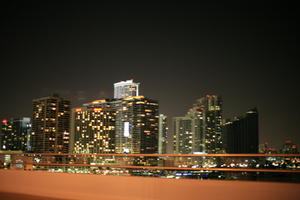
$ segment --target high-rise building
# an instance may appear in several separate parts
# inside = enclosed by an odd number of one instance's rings
[[[134,83],[133,80],[126,80],[128,81],[123,81],[115,83],[114,86],[114,98],[117,99],[126,98],[128,97],[139,96],[139,83]]]
[[[223,130],[224,128],[224,134],[226,150],[227,153],[258,153],[259,147],[259,137],[258,116],[258,112],[256,108],[249,110],[245,115],[240,117],[236,117],[233,121],[227,121],[224,125]]]
[[[71,134],[74,139],[72,143],[74,153],[115,153],[115,118],[116,112],[109,108],[95,107],[91,105],[87,105],[82,107],[72,109],[72,113]]]
[[[83,107],[75,109],[73,114],[72,125],[74,136],[71,140],[71,147],[74,147],[75,152],[104,152],[127,153],[135,154],[136,153],[158,153],[158,142],[159,116],[158,111],[159,107],[157,101],[140,96],[136,96],[139,94],[139,83],[135,83],[131,80],[114,83],[114,99],[103,99],[94,101],[83,105]],[[155,163],[155,159],[151,158],[147,159],[136,159],[135,163],[143,165],[147,165],[150,163]],[[161,127],[165,127],[163,123]]]
[[[68,99],[62,98],[57,95],[35,99],[33,101],[33,106],[32,129],[32,151],[39,153],[67,153],[69,148],[70,124],[70,102]]]
[[[175,117],[173,121],[174,125],[174,152],[177,153],[224,153],[223,143],[222,138],[222,101],[220,96],[214,95],[207,95],[197,100],[192,109],[191,108],[185,117]]]
[[[89,105],[92,107],[111,109],[116,113],[115,120],[115,153],[157,153],[158,151],[158,102],[144,97],[145,96],[134,96],[121,99],[103,100],[94,101]]]
[[[158,102],[144,97],[145,96],[135,96],[133,97],[128,97],[118,101],[113,102],[112,107],[116,109],[116,153],[158,153]]]
[[[203,125],[204,129],[203,140],[203,151],[206,153],[224,153],[224,150],[222,134],[222,100],[220,96],[216,95],[207,95],[197,100],[195,107],[203,111]]]
[[[25,152],[30,151],[31,147],[30,141],[31,131],[31,119],[26,117],[22,118],[12,118],[9,120],[2,120],[1,129],[1,133],[2,137],[1,141],[1,150],[17,151],[21,151]]]
[[[12,139],[13,141],[12,134],[12,124],[9,120],[5,119],[3,119],[1,125],[1,150],[10,150],[11,146],[11,144],[13,143]]]
[[[174,153],[181,154],[188,154],[192,153],[203,152],[205,146],[203,142],[203,138],[204,138],[203,134],[204,130],[203,123],[203,114],[204,114],[202,110],[197,108],[193,108],[189,110],[189,112],[183,117],[175,117],[173,120],[174,130],[175,134],[174,135]]]
[[[167,124],[167,116],[163,114],[160,114],[159,117],[158,138],[158,153],[160,154],[164,154],[166,153],[167,143],[167,133],[168,129]]]
[[[185,154],[192,153],[192,134],[193,136],[192,127],[192,120],[191,118],[187,116],[188,117],[174,117],[173,120],[173,125],[174,133],[173,137],[174,146],[173,144],[175,154]]]

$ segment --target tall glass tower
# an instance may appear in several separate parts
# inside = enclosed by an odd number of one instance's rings
[[[70,102],[68,99],[62,98],[56,95],[35,99],[33,101],[33,106],[32,129],[32,151],[38,153],[68,153],[69,147],[70,123]]]
[[[198,99],[194,105],[184,117],[176,117],[173,119],[174,129],[174,152],[177,153],[224,153],[222,133],[222,101],[220,96],[214,95],[207,95],[199,99]]]
[[[157,153],[158,151],[158,102],[154,100],[146,98],[143,96],[137,96],[135,97],[131,97],[125,98],[121,100],[112,102],[112,108],[116,109],[116,136],[115,140],[116,144],[116,153]]]
[[[2,135],[1,140],[2,145],[0,147],[1,151],[2,150],[21,151],[26,152],[30,150],[30,144],[31,124],[31,119],[26,117],[22,117],[24,118],[12,118],[9,120],[2,120],[1,127],[1,131]]]
[[[225,153],[223,145],[222,128],[222,100],[220,96],[216,95],[205,95],[205,96],[197,100],[195,105],[194,106],[195,108],[200,109],[202,110],[204,115],[202,119],[203,123],[204,132],[202,142],[203,140],[204,152],[207,153]]]

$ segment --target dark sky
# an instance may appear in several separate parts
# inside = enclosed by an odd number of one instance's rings
[[[299,43],[296,30],[299,24],[297,19],[299,11],[298,6],[285,2],[276,3],[260,1],[256,3],[224,3],[179,4],[175,3],[165,4],[158,3],[120,4],[101,3],[97,4],[56,3],[15,3],[11,0],[9,4],[2,4],[0,9],[1,87],[0,118],[24,116],[31,116],[31,100],[36,97],[47,96],[55,92],[71,99],[74,106],[101,97],[113,97],[113,83],[132,78],[141,84],[141,94],[160,101],[160,111],[171,117],[184,115],[196,99],[208,93],[222,95],[224,103],[224,118],[230,118],[245,113],[248,109],[256,106],[260,113],[260,143],[267,141],[273,146],[281,147],[284,140],[291,139],[300,145],[300,129],[299,76],[296,70]]]

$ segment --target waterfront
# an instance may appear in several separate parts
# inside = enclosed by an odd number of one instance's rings
[[[202,155],[188,154],[62,154],[42,153],[38,154],[30,153],[2,153],[0,156],[0,168],[10,170],[40,171],[58,173],[109,175],[156,177],[164,178],[185,179],[196,179],[205,180],[209,179],[216,180],[241,180],[291,182],[300,183],[300,154],[206,154]]]

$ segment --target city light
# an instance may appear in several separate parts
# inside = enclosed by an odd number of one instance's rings
[[[2,84],[0,111],[0,199],[82,200],[87,199],[165,199],[169,200],[182,199],[225,199],[266,200],[299,199],[297,187],[300,183],[300,119],[298,57],[298,20],[299,8],[296,1],[266,2],[220,2],[198,1],[194,3],[178,2],[101,2],[52,2],[39,1],[34,3],[26,2],[3,1],[1,8],[1,78]]]

